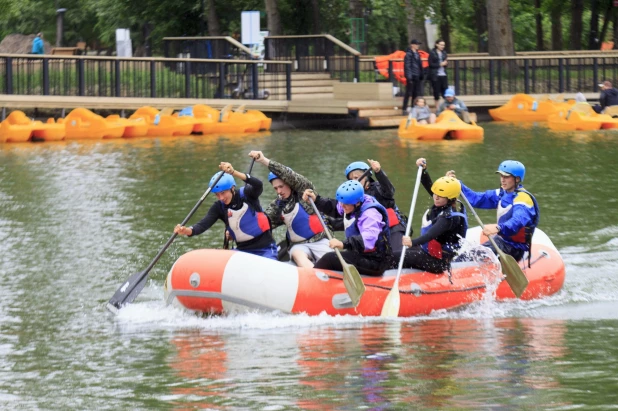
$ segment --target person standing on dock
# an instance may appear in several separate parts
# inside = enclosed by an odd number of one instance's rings
[[[277,198],[271,202],[265,211],[273,229],[284,224],[287,228],[287,239],[291,245],[289,249],[290,257],[297,266],[312,268],[317,261],[325,254],[331,252],[326,234],[310,203],[302,199],[303,192],[307,189],[315,190],[313,184],[305,177],[282,164],[265,157],[261,151],[251,151],[248,155],[270,170],[268,179],[277,194]]]
[[[500,188],[495,190],[488,190],[484,192],[476,192],[461,183],[462,191],[472,207],[476,207],[484,209],[497,209],[498,220],[497,224],[486,224],[483,229],[483,233],[488,236],[493,235],[497,246],[505,253],[510,255],[517,261],[522,259],[526,251],[530,252],[530,246],[533,233],[539,222],[540,214],[538,204],[534,196],[523,188],[522,182],[525,176],[525,167],[520,161],[506,160],[501,163],[496,172],[500,177]],[[482,245],[490,248],[495,252],[492,244],[488,241]],[[445,175],[455,177],[455,172],[451,170]]]
[[[277,256],[276,244],[273,239],[269,222],[260,205],[259,198],[263,190],[263,185],[260,180],[250,175],[235,170],[231,164],[226,162],[221,162],[219,167],[225,174],[217,181],[221,173],[214,174],[210,181],[211,190],[216,196],[218,201],[213,204],[203,219],[191,227],[178,225],[173,229],[176,234],[192,237],[201,234],[209,229],[218,220],[224,221],[228,232],[238,245],[236,250],[276,260]],[[236,190],[235,176],[246,182],[244,187]]]
[[[40,31],[36,36],[33,41],[32,46],[31,54],[37,54],[41,55],[44,54],[44,45],[43,38],[42,40],[43,35]]]
[[[446,70],[448,54],[445,50],[445,44],[444,40],[440,39],[435,42],[435,47],[430,51],[428,60],[430,73],[430,78],[432,85],[436,110],[438,106],[440,97],[444,97],[444,94],[448,88],[448,80]]]
[[[336,199],[325,198],[318,196],[310,188],[303,193],[303,199],[308,202],[310,197],[315,203],[318,210],[328,216],[337,218],[343,216],[346,238],[343,242],[335,238],[329,241],[330,248],[340,248],[342,257],[347,263],[355,266],[362,275],[379,276],[392,264],[392,252],[389,241],[390,233],[386,209],[374,198],[365,194],[362,186],[357,180],[347,181],[340,185],[336,192]],[[314,268],[338,271],[344,270],[335,252],[326,253],[315,265]]]
[[[390,241],[391,247],[394,253],[401,251],[402,247],[402,238],[405,232],[407,219],[399,210],[395,202],[395,189],[385,172],[382,170],[379,162],[374,160],[368,159],[369,163],[377,181],[373,180],[370,175],[362,179],[361,183],[366,194],[373,197],[386,209],[389,218],[390,232]],[[368,164],[359,161],[349,164],[345,171],[345,175],[348,180],[358,180],[370,168]]]
[[[402,114],[407,116],[408,102],[413,101],[420,95],[422,95],[421,86],[423,78],[423,68],[420,54],[418,52],[421,42],[416,39],[412,39],[410,42],[410,46],[406,51],[404,59],[404,72],[406,80],[406,88],[403,101]]]

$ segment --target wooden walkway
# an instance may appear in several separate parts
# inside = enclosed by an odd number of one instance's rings
[[[401,115],[402,97],[385,100],[360,100],[316,99],[266,100],[216,99],[152,98],[82,97],[74,96],[48,96],[14,95],[0,94],[0,106],[5,112],[17,109],[70,109],[81,107],[96,110],[135,110],[143,106],[151,106],[161,109],[168,107],[178,109],[197,104],[204,104],[219,109],[231,104],[235,106],[245,105],[247,109],[259,110],[265,113],[318,114],[340,115],[344,117],[356,117],[367,123],[368,127],[396,127],[404,116]],[[500,106],[506,103],[513,95],[482,95],[477,96],[462,96],[461,98],[469,108],[491,108]],[[574,99],[575,93],[565,93],[560,95],[552,95],[553,98]],[[590,101],[595,101],[599,98],[599,93],[585,93],[586,98]],[[548,96],[539,94],[534,96],[538,98]]]

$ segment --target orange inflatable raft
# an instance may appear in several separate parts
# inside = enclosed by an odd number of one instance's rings
[[[495,109],[490,109],[489,112],[494,121],[523,122],[528,122],[547,121],[548,116],[562,109],[571,107],[575,102],[573,99],[566,102],[562,102],[551,100],[548,96],[538,99],[526,94],[520,93],[515,95],[504,105]]]
[[[563,109],[554,114],[550,115],[547,120],[550,129],[558,131],[571,131],[580,130],[585,131],[618,128],[618,119],[613,118],[609,115],[596,113],[588,103],[577,103],[569,109]]]
[[[396,80],[404,85],[407,84],[405,76],[404,65],[405,51],[400,50],[388,55],[375,57],[375,67],[381,75],[388,79],[389,75],[388,69],[389,69],[389,60],[401,60],[399,61],[393,61],[393,74]],[[430,54],[420,49],[418,52],[421,58],[423,68],[429,68],[428,58]]]
[[[176,261],[167,277],[164,289],[166,302],[195,311],[207,313],[220,313],[236,311],[261,310],[317,315],[324,312],[330,315],[350,315],[379,316],[386,298],[395,280],[397,270],[390,270],[380,277],[362,277],[367,289],[356,308],[350,307],[350,301],[343,283],[341,272],[296,267],[292,265],[241,252],[226,250],[203,249],[192,251],[182,256]],[[435,310],[456,308],[480,300],[486,292],[486,275],[476,262],[459,262],[452,265],[452,285],[447,275],[437,275],[417,270],[403,270],[399,284],[401,299],[399,317],[426,315]],[[530,268],[522,263],[522,268],[530,283],[521,298],[527,300],[546,297],[559,291],[564,283],[565,267],[561,256],[545,233],[537,228],[532,243],[532,256]],[[497,286],[496,298],[500,300],[516,298],[505,280]],[[468,231],[467,239],[476,243],[483,240],[480,227],[476,227]],[[500,268],[492,264],[488,266],[495,277]]]
[[[460,140],[482,140],[484,137],[484,129],[474,122],[468,124],[461,120],[453,110],[444,110],[437,118],[435,124],[418,124],[416,119],[412,119],[404,118],[400,123],[398,131],[399,137],[421,140],[441,140],[445,139]]]

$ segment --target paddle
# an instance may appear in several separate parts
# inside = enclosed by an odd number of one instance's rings
[[[407,129],[409,126],[411,122],[412,118],[412,112],[411,110],[407,117],[406,125],[405,129]]]
[[[229,249],[229,239],[227,235],[226,236],[227,230],[228,229],[224,230],[224,238],[223,249]],[[253,159],[252,157],[248,171],[244,174],[250,174],[252,171],[255,161],[254,157]]]
[[[356,307],[359,303],[361,297],[365,291],[365,286],[356,267],[345,262],[345,261],[341,255],[339,249],[335,248],[335,252],[343,269],[343,281],[347,292],[352,302],[352,307]],[[324,221],[312,198],[308,197],[311,204],[322,225],[329,240],[333,238]]]
[[[138,272],[130,276],[114,294],[107,304],[106,308],[113,313],[117,313],[124,305],[129,304],[134,301],[137,296],[145,286],[148,274],[177,236],[178,234],[174,233],[160,250],[144,271]],[[211,191],[212,187],[216,185],[225,173],[221,171],[216,180],[205,192],[187,216],[180,225],[184,226],[197,210]]]
[[[403,246],[399,262],[397,274],[394,284],[386,298],[381,313],[381,317],[398,317],[400,306],[400,295],[398,285],[403,266],[405,256],[406,246]],[[411,231],[413,215],[419,189],[423,167],[419,166],[412,199],[409,217],[406,229],[405,236],[409,236]]]
[[[498,247],[492,235],[488,237],[499,256],[503,272],[506,276],[506,280],[515,295],[519,298],[526,288],[528,284],[528,280],[516,260],[510,255],[506,254]],[[484,225],[476,212],[462,191],[461,196],[467,206],[471,211],[480,225],[484,228]]]

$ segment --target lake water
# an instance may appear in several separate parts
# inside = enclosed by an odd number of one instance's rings
[[[618,302],[617,131],[554,133],[541,126],[526,127],[486,123],[484,143],[400,141],[395,130],[363,131],[281,131],[241,137],[221,136],[0,145],[0,409],[245,409],[249,410],[524,409],[615,409],[618,403]],[[293,316],[257,313],[209,318],[198,317],[163,304],[163,281],[175,259],[193,248],[221,247],[222,225],[196,238],[178,238],[150,273],[150,282],[133,304],[112,317],[104,305],[125,278],[145,268],[203,193],[219,161],[230,161],[239,171],[249,166],[248,151],[257,149],[312,179],[321,193],[332,197],[349,162],[371,158],[379,160],[397,189],[398,207],[408,211],[416,173],[415,158],[426,157],[434,179],[451,169],[469,186],[480,191],[499,187],[495,169],[503,159],[517,159],[527,164],[526,188],[536,195],[542,210],[540,227],[551,237],[567,264],[565,288],[555,296],[538,301],[497,303],[490,297],[457,312],[436,312],[427,317],[385,321],[379,318]],[[418,232],[421,214],[432,202],[421,190],[413,224]],[[192,221],[202,217],[215,197],[207,199]],[[484,222],[495,222],[495,211],[479,213]],[[265,179],[268,171],[257,163],[253,174]],[[262,204],[275,197],[267,185]]]

